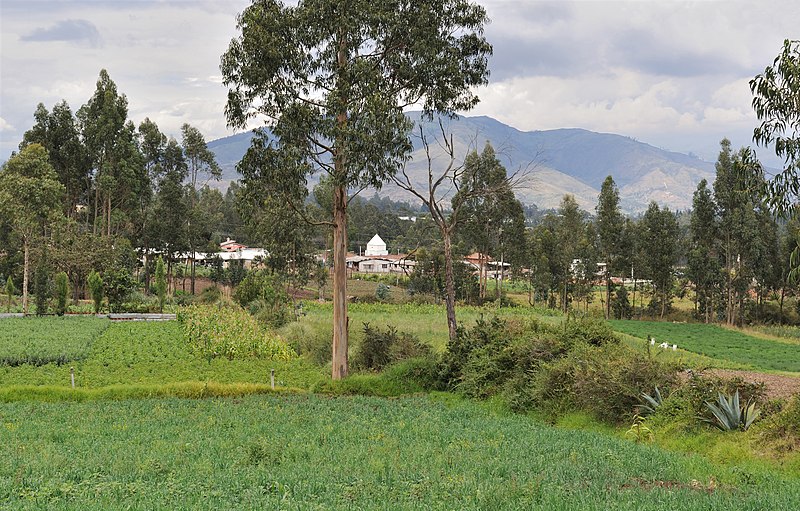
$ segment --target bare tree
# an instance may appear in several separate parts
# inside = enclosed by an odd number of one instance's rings
[[[447,133],[440,118],[438,125],[441,137],[437,142],[444,153],[446,164],[436,169],[431,151],[431,143],[422,126],[419,126],[419,136],[424,149],[427,162],[427,183],[420,185],[413,183],[405,165],[393,178],[394,183],[420,200],[428,210],[443,239],[445,263],[445,298],[449,337],[452,342],[456,338],[455,287],[453,266],[452,239],[456,229],[463,220],[462,207],[469,199],[477,197],[487,197],[518,188],[526,181],[534,166],[530,165],[519,169],[508,175],[501,183],[488,186],[464,181],[466,167],[464,160],[458,161],[455,154],[455,148],[452,135]],[[460,200],[452,202],[449,211],[445,205],[445,201],[450,199],[452,194],[458,194]]]

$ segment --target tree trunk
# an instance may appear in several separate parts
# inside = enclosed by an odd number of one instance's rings
[[[22,300],[23,310],[23,314],[27,315],[28,311],[28,305],[29,263],[29,241],[27,236],[24,236],[23,239],[24,261]]]
[[[337,380],[344,378],[348,375],[348,325],[346,285],[347,281],[346,266],[347,240],[347,220],[346,216],[347,198],[345,186],[337,185],[334,189],[334,204],[333,219],[334,223],[333,256],[333,329],[332,352],[332,379]]]
[[[610,274],[608,270],[608,265],[606,265],[606,293],[605,316],[606,320],[610,319],[610,309],[611,287],[611,279]]]
[[[457,327],[455,309],[455,291],[453,269],[452,247],[450,233],[448,229],[442,229],[442,233],[444,240],[445,274],[446,294],[446,309],[449,338],[452,342],[455,342],[457,333]]]

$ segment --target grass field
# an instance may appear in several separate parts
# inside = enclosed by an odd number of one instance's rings
[[[60,364],[84,358],[89,355],[93,341],[110,325],[110,321],[92,316],[87,317],[15,318],[7,318],[0,321],[0,366],[5,365],[15,366],[24,364],[41,365],[52,363]]]
[[[800,372],[800,345],[753,337],[737,331],[725,329],[715,325],[636,321],[610,321],[615,330],[641,338],[646,339],[648,335],[656,339],[656,343],[667,342],[671,344],[677,344],[679,348],[710,357],[730,361],[761,370]]]
[[[680,455],[598,434],[549,428],[522,416],[498,416],[477,404],[423,397],[388,400],[373,398],[326,398],[311,396],[256,396],[238,399],[106,401],[88,404],[19,403],[0,405],[0,441],[5,449],[0,461],[0,507],[10,509],[373,509],[402,510],[433,509],[662,510],[792,509],[800,500],[800,481],[742,468],[720,468],[696,456]]]

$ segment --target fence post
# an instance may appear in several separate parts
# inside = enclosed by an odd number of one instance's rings
[[[71,386],[74,390],[75,386],[75,382],[74,367],[70,367],[70,374],[71,382]]]
[[[270,372],[271,386],[271,387],[274,391],[275,387],[275,370],[273,367]]]

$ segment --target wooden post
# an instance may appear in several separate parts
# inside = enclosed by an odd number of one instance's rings
[[[273,367],[270,372],[271,386],[271,387],[274,391],[275,387],[275,370]]]
[[[70,374],[71,382],[71,386],[74,390],[75,386],[75,382],[74,367],[70,367]]]

